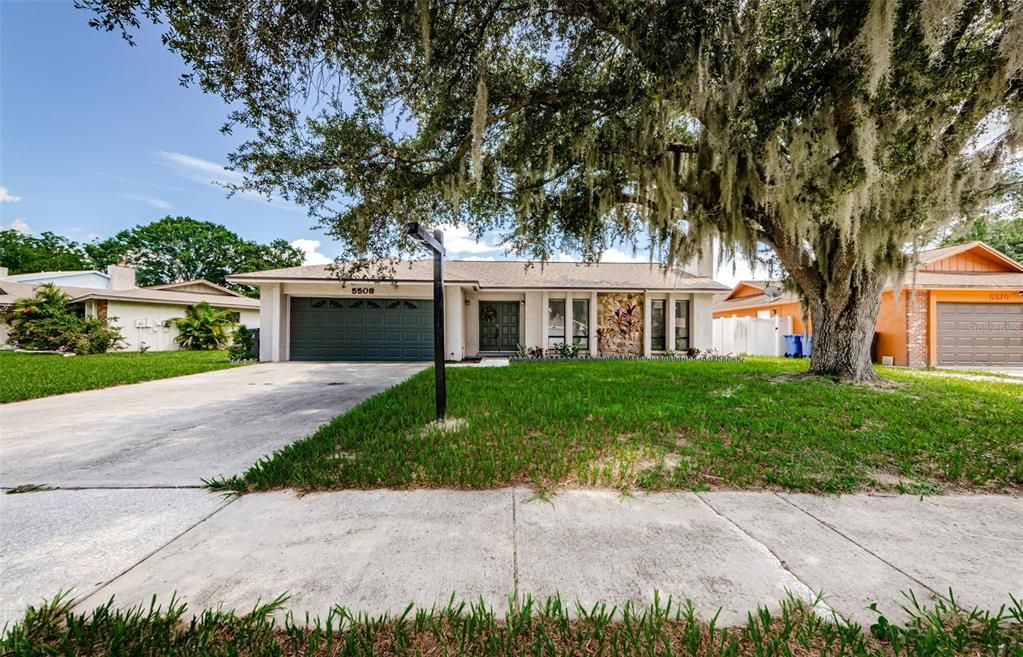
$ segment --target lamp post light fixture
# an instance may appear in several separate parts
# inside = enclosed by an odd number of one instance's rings
[[[446,410],[445,344],[444,323],[443,260],[445,253],[442,230],[435,230],[432,234],[418,223],[414,222],[407,225],[407,232],[412,238],[431,249],[433,254],[434,316],[434,345],[436,420],[439,424],[445,420]]]

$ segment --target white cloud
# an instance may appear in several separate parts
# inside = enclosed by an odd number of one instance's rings
[[[477,241],[472,237],[468,228],[464,226],[441,225],[437,227],[444,232],[444,246],[449,257],[456,257],[462,254],[477,254],[490,253],[501,250],[499,246],[485,241]]]
[[[4,186],[0,186],[0,202],[19,202],[22,198],[11,194],[8,189]]]
[[[181,153],[169,151],[159,151],[158,155],[164,163],[178,175],[184,178],[201,183],[224,187],[243,184],[245,179],[244,175],[237,171],[228,170],[224,165],[204,159]],[[271,198],[252,190],[237,191],[238,196],[269,204],[276,208],[301,212],[302,208],[283,200]]]
[[[747,260],[737,255],[733,266],[733,261],[724,261],[718,267],[713,280],[732,287],[741,280],[749,280],[757,278],[757,273]],[[766,271],[761,271],[761,275],[766,275]]]
[[[495,261],[498,259],[493,256],[483,256],[474,255],[470,256],[466,256],[458,259],[465,261]]]
[[[177,152],[160,151],[158,154],[162,160],[182,176],[199,182],[224,185],[229,184],[241,184],[245,178],[239,172],[227,170],[223,165],[200,158]]]
[[[296,239],[289,244],[294,247],[300,249],[304,254],[303,265],[318,265],[332,263],[333,259],[318,250],[321,245],[321,241],[308,239]]]
[[[35,232],[23,217],[21,218],[16,218],[9,223],[0,225],[0,228],[7,230],[12,230],[25,235],[31,234]]]
[[[163,210],[169,210],[174,207],[168,202],[158,198],[132,194],[124,194],[123,197],[130,199],[144,202],[155,208]]]
[[[646,250],[638,250],[634,253],[615,248],[609,248],[604,251],[600,257],[601,262],[627,262],[650,263],[650,258]]]

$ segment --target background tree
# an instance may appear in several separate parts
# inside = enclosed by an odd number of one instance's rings
[[[617,240],[646,233],[667,262],[685,262],[710,235],[720,234],[725,252],[753,256],[759,241],[770,245],[804,297],[816,331],[811,371],[851,380],[873,379],[869,350],[882,287],[909,267],[912,247],[930,241],[944,225],[1000,191],[995,177],[1017,156],[1023,129],[1023,18],[1019,0],[661,0],[533,0],[397,0],[385,3],[180,3],[175,0],[77,0],[94,11],[92,25],[130,35],[144,20],[165,24],[164,42],[190,67],[185,77],[233,105],[226,128],[240,124],[256,135],[229,158],[249,175],[242,188],[281,195],[306,206],[354,256],[377,256],[412,248],[400,227],[407,221],[465,223],[477,233],[499,227],[512,249],[542,259],[561,249],[579,249],[588,260]]]
[[[977,240],[983,241],[1019,262],[1023,262],[1023,189],[1017,186],[1008,194],[982,212],[965,218],[949,230],[941,242],[942,246]],[[1018,184],[1023,176],[1016,171],[1010,180]]]
[[[27,235],[14,230],[1,230],[0,235],[0,265],[8,268],[10,274],[32,273],[43,271],[59,271],[88,269],[91,265],[83,247],[78,243],[50,232],[44,232],[39,235]]]
[[[228,283],[225,277],[230,274],[302,265],[303,253],[283,240],[275,240],[267,246],[243,239],[222,225],[193,219],[189,217],[166,217],[154,222],[121,231],[109,239],[87,245],[85,249],[94,263],[101,267],[123,261],[136,267],[138,283],[145,286],[204,278],[220,285],[225,285],[253,295],[259,295],[255,291]]]
[[[947,235],[941,242],[943,246],[976,240],[983,241],[1019,262],[1023,262],[1023,215],[1012,217],[999,216],[985,213],[969,220]]]

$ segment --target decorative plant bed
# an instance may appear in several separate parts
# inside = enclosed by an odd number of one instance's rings
[[[646,357],[628,354],[596,355],[598,356],[582,355],[568,357],[557,354],[552,355],[515,357],[508,358],[510,362],[586,361],[698,361],[743,363],[744,359],[738,356],[713,354],[709,355],[700,355],[692,357],[684,354],[672,355],[658,355]]]

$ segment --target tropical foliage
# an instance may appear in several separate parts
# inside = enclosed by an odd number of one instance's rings
[[[232,339],[231,345],[228,350],[229,358],[234,361],[250,360],[258,357],[256,341],[254,331],[243,325],[239,325],[235,330]]]
[[[10,326],[8,341],[19,348],[31,350],[65,351],[83,354],[103,353],[122,344],[122,337],[118,329],[110,324],[107,318],[86,318],[81,308],[69,305],[70,297],[53,284],[44,284],[37,287],[33,296],[17,300],[3,318]]]
[[[724,252],[754,255],[759,243],[770,244],[807,302],[816,332],[812,371],[857,380],[873,379],[869,350],[882,287],[909,267],[912,247],[932,240],[943,226],[1001,192],[999,174],[1018,160],[1023,131],[1023,0],[913,1],[700,0],[607,2],[474,0],[275,4],[181,3],[176,0],[79,0],[94,12],[93,26],[130,35],[144,20],[161,24],[166,45],[181,56],[189,71],[183,77],[232,104],[226,128],[242,126],[252,135],[229,159],[249,175],[241,190],[283,196],[307,206],[356,257],[415,248],[401,227],[410,220],[467,224],[474,233],[500,229],[510,248],[542,259],[572,249],[591,259],[618,239],[646,236],[668,262],[684,262],[719,234]]]
[[[204,302],[186,307],[186,316],[172,320],[179,331],[174,341],[184,350],[209,350],[226,348],[230,341],[235,328],[236,322],[231,312],[211,307],[208,303]]]

